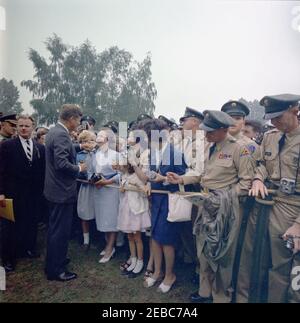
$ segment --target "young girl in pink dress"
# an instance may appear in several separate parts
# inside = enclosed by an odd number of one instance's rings
[[[123,267],[123,273],[128,275],[129,278],[133,278],[140,274],[144,267],[143,256],[143,243],[141,233],[146,231],[151,225],[149,206],[148,198],[146,194],[147,192],[147,188],[135,173],[133,167],[129,164],[123,166],[119,166],[122,174],[121,179],[120,199],[117,229],[125,233],[127,233],[128,237],[130,252],[130,257],[126,263],[128,265]]]

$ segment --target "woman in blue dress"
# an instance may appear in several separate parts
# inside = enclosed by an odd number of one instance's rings
[[[120,175],[113,169],[113,165],[119,160],[119,154],[116,150],[116,143],[115,136],[111,130],[107,128],[102,128],[98,134],[96,141],[99,147],[95,155],[96,163],[96,173],[101,174],[102,179],[95,183],[96,188],[94,191],[94,195],[95,215],[97,230],[105,233],[106,245],[104,249],[100,254],[101,257],[98,263],[106,263],[112,258],[115,252],[115,248],[114,247],[118,230],[117,227],[117,222],[119,211],[119,191],[118,187],[119,185]],[[117,187],[110,187],[113,183]]]
[[[144,281],[144,286],[149,287],[153,286],[161,276],[162,265],[163,257],[165,262],[165,275],[163,281],[159,286],[158,291],[165,293],[169,291],[176,280],[176,276],[173,270],[175,258],[175,248],[178,243],[181,224],[173,222],[168,222],[167,219],[169,208],[168,194],[151,193],[151,215],[152,237],[152,249],[154,257],[154,273]],[[184,161],[182,153],[175,149],[173,145],[169,143],[169,133],[167,130],[167,125],[163,120],[154,119],[143,125],[145,131],[147,135],[150,146],[149,162],[150,172],[155,179],[151,180],[151,190],[163,190],[173,192],[179,191],[178,185],[170,184],[166,182],[166,178],[167,172],[173,172],[179,175],[183,175],[186,171],[187,166]]]
[[[89,225],[89,221],[95,219],[94,208],[94,192],[95,188],[93,185],[85,183],[81,183],[78,195],[77,206],[77,212],[78,216],[81,220],[82,229],[83,233],[83,250],[88,251],[90,246]],[[90,152],[83,150],[77,153],[77,164],[85,162],[87,166],[87,171],[79,174],[79,179],[85,180],[89,180],[91,176],[95,171],[94,158],[95,160],[95,149]],[[78,137],[79,143],[90,143],[96,146],[96,136],[94,133],[87,130],[83,130]]]

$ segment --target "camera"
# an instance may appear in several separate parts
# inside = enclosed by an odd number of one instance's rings
[[[286,194],[291,195],[295,193],[296,181],[291,179],[286,178],[282,178],[280,181],[279,191]]]
[[[294,237],[290,235],[288,235],[286,236],[287,240],[284,240],[285,247],[290,250],[293,250],[295,246],[294,241]],[[284,239],[283,236],[279,235],[280,240],[281,239]]]
[[[93,173],[89,181],[90,183],[94,184],[99,181],[103,179],[103,175],[100,173]]]
[[[294,249],[294,241],[293,236],[287,236],[287,240],[285,241],[285,245],[287,249],[292,250]]]

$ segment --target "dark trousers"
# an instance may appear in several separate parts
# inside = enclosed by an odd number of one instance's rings
[[[2,263],[5,264],[9,263],[15,266],[16,258],[24,256],[26,250],[36,251],[37,231],[37,203],[32,197],[32,193],[28,190],[21,195],[20,194],[14,198],[14,206],[15,222],[12,222],[5,219],[1,219],[1,242],[2,248],[1,253]]]
[[[46,271],[48,278],[55,277],[64,272],[65,272],[65,263],[67,255],[68,247],[68,241],[70,237],[72,222],[74,204],[72,203],[67,204],[59,203],[55,203],[49,202],[49,210],[50,214],[48,231],[47,244]]]
[[[10,264],[14,266],[15,266],[16,260],[16,235],[15,224],[12,222],[5,219],[1,219],[1,253],[2,263],[3,265]]]

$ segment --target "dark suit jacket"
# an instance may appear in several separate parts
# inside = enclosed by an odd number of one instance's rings
[[[72,142],[69,134],[65,128],[58,123],[55,127],[51,128],[46,137],[46,172],[44,194],[47,200],[54,203],[70,203],[75,202],[77,193],[76,189],[77,185],[76,182],[79,172],[79,167],[76,163],[76,148]]]
[[[4,194],[7,198],[11,198],[15,199],[26,192],[30,192],[33,196],[42,193],[42,189],[44,185],[45,163],[45,147],[33,141],[33,159],[31,165],[29,163],[19,137],[7,140],[1,143],[0,148],[0,194]]]
[[[169,143],[163,153],[162,160],[160,163],[159,169],[156,169],[156,155],[150,155],[150,170],[157,172],[166,177],[167,172],[173,172],[179,175],[185,174],[187,167],[183,157],[183,154],[174,148],[174,146]],[[151,188],[157,190],[168,190],[174,192],[179,191],[179,185],[164,185],[161,183],[157,183],[151,182]]]

